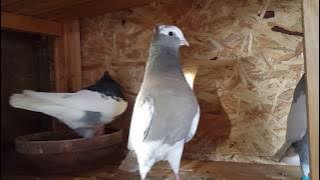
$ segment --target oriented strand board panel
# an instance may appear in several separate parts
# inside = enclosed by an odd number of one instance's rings
[[[293,90],[303,72],[303,50],[302,9],[300,0],[258,0],[170,0],[168,1],[157,1],[146,6],[118,12],[111,13],[96,17],[82,19],[81,26],[83,85],[89,85],[99,78],[103,71],[108,70],[125,89],[125,93],[129,98],[131,105],[123,120],[117,121],[117,125],[128,128],[133,103],[142,81],[144,70],[144,66],[148,56],[148,49],[155,24],[163,23],[179,25],[192,47],[181,49],[181,57],[185,72],[191,76],[195,75],[194,89],[200,103],[202,113],[198,131],[194,139],[186,146],[185,155],[190,158],[201,159],[236,161],[261,162],[274,163],[267,159],[278,150],[284,141],[286,129],[286,121],[293,94]]]

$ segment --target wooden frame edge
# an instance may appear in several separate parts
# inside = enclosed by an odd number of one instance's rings
[[[307,82],[307,111],[308,119],[309,137],[310,157],[309,155],[310,163],[310,175],[312,180],[319,180],[319,0],[302,0],[303,6],[303,13],[304,35],[305,33],[304,44],[305,49],[304,52],[305,62],[305,66]]]
[[[8,29],[12,29],[14,30],[27,32],[45,34],[45,35],[62,36],[63,34],[63,25],[60,23],[52,21],[41,19],[36,18],[28,16],[20,15],[11,13],[3,12],[1,10],[1,28]]]

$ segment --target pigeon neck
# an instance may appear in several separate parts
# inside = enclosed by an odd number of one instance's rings
[[[181,71],[181,67],[179,59],[179,49],[177,48],[168,47],[164,46],[154,45],[150,47],[149,57],[146,68],[146,73],[155,73],[157,74],[162,73],[173,74],[178,73]]]

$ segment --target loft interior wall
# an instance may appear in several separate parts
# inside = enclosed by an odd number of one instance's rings
[[[220,18],[216,19],[214,24],[211,23],[209,28],[209,30],[207,26],[204,26],[198,30],[202,32],[204,28],[206,31],[217,32],[211,30],[212,26],[216,27],[222,31],[225,30],[221,26],[223,23],[218,22],[229,18],[225,16],[229,16],[232,20],[236,20],[234,26],[240,26],[240,31],[234,34],[241,34],[241,39],[233,34],[229,36],[220,37],[218,42],[222,43],[222,48],[225,49],[224,47],[231,48],[229,43],[233,44],[233,42],[237,46],[239,41],[244,42],[241,44],[241,48],[237,47],[237,49],[240,50],[240,56],[233,56],[233,58],[227,59],[223,61],[216,61],[216,63],[210,63],[202,61],[199,61],[192,63],[192,59],[188,61],[189,66],[193,71],[199,67],[203,66],[210,67],[215,67],[215,69],[220,69],[215,66],[227,65],[227,66],[234,63],[238,63],[240,68],[235,68],[234,72],[239,72],[245,70],[246,65],[241,65],[243,60],[245,60],[252,55],[256,56],[256,54],[250,54],[250,51],[254,49],[254,43],[267,45],[271,43],[276,46],[261,46],[257,49],[272,49],[276,51],[280,46],[280,50],[287,51],[282,53],[288,53],[281,56],[275,57],[267,53],[268,56],[262,53],[261,55],[263,59],[265,59],[265,66],[262,66],[264,70],[267,65],[270,69],[271,69],[267,75],[268,77],[272,74],[281,75],[278,71],[287,71],[288,62],[284,67],[283,64],[283,60],[287,60],[291,63],[291,59],[299,54],[301,49],[300,39],[297,40],[299,46],[298,45],[294,54],[292,54],[292,49],[291,45],[295,46],[297,43],[289,44],[284,43],[276,44],[280,41],[275,34],[265,36],[265,33],[270,32],[270,26],[274,27],[274,30],[282,31],[283,33],[295,35],[302,35],[301,31],[292,31],[292,29],[297,29],[299,30],[301,29],[299,23],[301,20],[301,7],[297,7],[301,4],[296,1],[293,2],[276,0],[271,2],[270,6],[265,7],[261,11],[262,5],[271,1],[265,0],[266,1],[259,0],[258,2],[244,1],[237,1],[233,5],[233,1],[227,1],[226,4],[229,8],[221,7],[217,5],[212,9],[212,3],[217,4],[216,2],[208,2],[209,6],[205,5],[201,7],[201,4],[206,4],[206,2],[200,1],[196,4],[189,1],[185,4],[181,4],[177,7],[175,6],[176,2],[167,2],[163,4],[161,1],[157,1],[157,3],[149,5],[149,13],[153,14],[152,13],[153,9],[150,10],[151,7],[157,7],[161,6],[164,7],[168,7],[162,12],[171,11],[170,13],[165,13],[170,15],[169,21],[178,24],[181,22],[175,20],[180,18],[178,17],[172,18],[171,16],[176,16],[174,15],[182,16],[183,21],[188,21],[190,16],[190,15],[195,16],[197,20],[202,19],[204,17],[208,19],[204,22],[214,22],[209,18],[218,17]],[[310,126],[309,124],[310,129],[311,141],[317,141],[316,137],[318,137],[318,122],[316,118],[318,117],[318,111],[314,111],[316,106],[318,108],[318,101],[313,101],[313,98],[317,98],[318,94],[311,88],[316,84],[315,82],[318,76],[314,75],[319,73],[319,70],[313,65],[318,63],[317,59],[311,58],[317,55],[318,58],[318,43],[314,44],[318,38],[313,38],[314,34],[319,35],[316,33],[310,33],[319,31],[318,27],[319,7],[319,2],[316,0],[303,0],[304,7],[304,11],[305,29],[307,35],[306,38],[307,39],[305,43],[306,51],[306,58],[308,77],[308,96],[310,102],[308,102],[309,115],[311,115],[309,118]],[[264,26],[267,22],[269,27],[263,26],[262,30],[267,30],[266,32],[263,32],[255,25],[262,19],[258,20],[255,16],[257,9],[259,9],[259,13],[265,9],[269,9],[273,4],[277,4],[277,8],[280,12],[281,16],[279,22],[279,17],[268,21],[261,21]],[[155,16],[151,16],[146,20],[142,19],[144,18],[141,14],[143,8],[135,8],[133,13],[135,17],[132,22],[136,25],[140,27],[148,27],[151,21],[156,22],[157,21],[162,19],[166,19],[166,17],[162,17],[163,13],[159,12],[159,11],[155,14],[159,15],[153,20],[150,19]],[[63,67],[65,63],[65,59],[63,56],[63,40],[59,37],[64,36],[60,34],[58,38],[56,38],[55,44],[55,61],[60,63],[59,67]],[[11,26],[10,29],[15,29],[20,30],[20,28],[27,31],[34,30],[38,31],[34,25],[39,25],[39,23],[34,23],[34,18],[28,18],[27,17],[28,21],[22,21],[18,24],[17,21],[9,21],[14,23],[19,26]],[[251,73],[239,74],[226,79],[227,81],[221,83],[225,85],[231,82],[232,78],[236,77],[237,79],[241,78],[245,85],[254,84],[254,88],[261,83],[253,83],[254,78],[247,75]],[[61,68],[59,74],[59,79],[57,79],[58,85],[56,89],[59,91],[66,90],[66,86],[67,79],[69,75],[67,75],[65,69]],[[88,77],[85,81],[89,82],[99,76],[92,72],[96,68],[101,64],[94,63],[96,64],[90,64],[86,66],[86,71],[91,71],[83,77]],[[279,98],[283,89],[278,91],[275,96],[269,94],[275,94],[271,91],[268,95],[268,99],[276,99],[276,103],[272,103],[272,107],[274,107],[270,116],[274,115],[274,109],[276,111],[279,100],[282,101]],[[270,133],[263,133],[265,137],[266,134],[271,138],[276,137],[275,139],[282,139],[283,135],[278,136],[279,132],[283,132],[283,126],[275,129],[275,133],[272,135],[268,135]],[[145,62],[143,60],[140,62],[124,62],[125,65],[113,64],[113,66],[125,67],[127,66],[134,65],[143,66]],[[245,11],[250,7],[255,10],[243,13],[238,17],[239,12],[235,13],[230,13],[230,7],[233,9],[239,9]],[[294,71],[295,73],[299,72],[301,66],[300,62],[291,64],[291,65],[289,69]],[[236,160],[243,160],[243,157],[249,157],[254,161],[258,160],[255,158],[251,158],[253,157],[257,157],[257,155],[251,156],[253,155],[245,156],[241,155],[241,157],[234,156],[235,152],[231,157],[231,159]],[[317,143],[313,143],[311,148],[312,156],[316,157],[318,156],[318,148],[316,147]],[[213,44],[212,46],[218,47],[220,53],[222,51],[219,43],[217,44],[215,39],[210,38],[210,43]],[[240,104],[236,107],[240,107],[243,99],[249,99],[255,94],[249,94],[239,101],[235,101],[233,102]],[[266,89],[270,87],[280,87],[276,84],[275,86],[270,85],[267,81],[261,81],[265,85],[262,89]],[[236,116],[231,117],[227,112],[227,116],[232,120],[232,118],[239,117],[243,111],[237,110]],[[190,9],[189,9],[183,8],[189,6],[186,4],[195,4],[195,6],[192,6],[192,13],[188,13]],[[1,17],[1,28],[9,24],[3,24],[3,19],[9,19],[4,17],[2,12]],[[292,94],[292,89],[291,94],[287,92],[283,94],[288,98],[284,101],[288,102]],[[222,105],[224,109],[235,107],[233,103],[228,108],[222,100]],[[291,28],[291,29],[287,29],[279,28],[279,26],[272,26],[275,25],[280,25],[278,24]],[[41,28],[47,23],[46,21],[42,26],[39,26],[41,32],[49,30]],[[318,167],[318,161],[312,161],[313,167]],[[72,18],[81,17],[79,10]],[[255,33],[243,33],[249,29],[243,28],[246,26],[253,31],[249,31]],[[290,79],[290,83],[285,87],[294,87],[293,83],[291,83],[293,79]],[[281,116],[277,116],[278,119],[282,117],[282,122],[286,119],[282,112]],[[250,55],[244,55],[245,58],[242,59],[244,50],[249,50],[246,52]],[[126,92],[134,98],[135,94],[131,92]],[[229,148],[232,150],[234,149],[234,144],[230,144]],[[117,16],[116,21],[120,23],[120,19],[124,19]],[[193,26],[191,29],[193,28],[193,32],[195,32],[198,26]],[[265,37],[257,40],[256,39],[259,35]],[[208,8],[213,10],[210,12],[205,12]],[[98,1],[103,3],[109,6],[109,4],[102,1]],[[4,3],[2,1],[1,6],[2,11]],[[267,16],[272,16],[272,11],[269,15],[267,11]],[[220,82],[218,77],[216,80],[217,84]],[[217,159],[216,155],[212,154],[214,158],[212,159]],[[190,24],[198,24],[193,22],[187,22]],[[276,41],[267,41],[273,38]],[[247,61],[254,65],[256,64],[251,61]],[[110,70],[111,69],[115,69],[111,66],[108,66]],[[207,53],[205,56],[200,58],[206,59]],[[275,64],[279,67],[272,68]],[[259,74],[264,77],[265,71],[261,74],[263,75]],[[11,3],[19,1],[7,1]],[[121,20],[121,23],[125,24],[125,21]],[[256,127],[260,127],[260,125],[256,123]],[[231,135],[234,130],[236,128],[232,128]],[[194,10],[201,10],[198,12],[194,12]],[[111,29],[117,30],[111,26],[110,30]],[[218,90],[218,97],[221,97]],[[280,62],[283,66],[278,66]],[[270,101],[266,104],[270,106]],[[291,46],[287,49],[286,45]],[[259,111],[261,110],[261,106],[259,106]],[[28,7],[22,6],[23,9]],[[49,24],[53,24],[52,22],[48,22]],[[260,31],[257,35],[256,31]],[[239,57],[240,57],[241,61],[238,61]],[[245,82],[249,80],[249,84]],[[216,85],[217,89],[221,89]],[[239,98],[239,94],[235,96]],[[282,104],[278,106],[282,108]],[[226,10],[229,15],[226,15]],[[287,38],[286,34],[283,37]],[[265,42],[260,41],[265,39]],[[188,65],[185,65],[187,70]],[[202,107],[204,106],[203,103],[201,103]],[[244,126],[245,129],[249,126]],[[250,160],[250,159],[245,158],[245,160]],[[258,99],[252,98],[256,101]],[[226,131],[221,130],[222,133]],[[295,2],[294,6],[291,5]],[[282,43],[283,39],[280,38]],[[282,126],[283,122],[279,125]],[[217,155],[216,151],[213,152]],[[143,18],[141,19],[137,18],[138,17]],[[40,22],[37,19],[36,22]],[[31,22],[26,24],[25,22]],[[216,26],[218,23],[220,26]],[[203,42],[199,43],[203,45]],[[211,59],[217,59],[215,57]],[[75,87],[76,90],[79,87]],[[219,104],[217,107],[221,107]],[[232,124],[232,127],[236,126]],[[186,9],[184,10],[181,11],[181,9]],[[105,26],[103,25],[97,25],[100,26]],[[251,51],[251,53],[254,52],[256,51]],[[113,14],[118,14],[117,12]],[[250,15],[246,17],[249,13]],[[223,58],[218,58],[221,60]],[[78,82],[76,84],[80,85]],[[245,146],[246,143],[243,142]],[[231,156],[227,154],[226,156]],[[179,11],[176,11],[177,8]],[[190,19],[194,20],[195,18]],[[230,31],[225,32],[229,33]],[[239,54],[237,51],[236,54]],[[234,65],[231,66],[234,68]],[[239,7],[239,3],[241,4]],[[103,6],[99,6],[100,8]],[[149,32],[146,34],[150,34]],[[267,57],[266,59],[263,57]],[[270,65],[270,61],[272,62]],[[254,147],[257,148],[258,146]],[[312,158],[317,159],[319,158]],[[238,20],[241,19],[241,21]],[[57,25],[52,26],[58,26]],[[225,71],[222,72],[225,73]],[[275,82],[272,83],[275,84]],[[277,122],[274,123],[277,124]]]
[[[148,50],[154,25],[160,23],[175,24],[181,27],[192,47],[181,49],[181,57],[185,70],[196,74],[195,89],[202,111],[199,128],[194,140],[187,145],[185,155],[190,158],[216,160],[259,162],[273,163],[267,159],[273,155],[284,142],[286,129],[286,121],[293,94],[293,90],[304,70],[303,61],[302,13],[301,0],[283,1],[278,0],[270,1],[237,0],[217,1],[204,0],[196,1],[169,0],[171,1],[158,1],[145,6],[107,14],[91,18],[85,18],[80,20],[83,86],[89,85],[99,78],[104,71],[108,70],[119,83],[123,86],[131,104],[126,114],[113,125],[128,129],[134,100],[143,78],[144,66],[148,56]],[[266,9],[271,12],[266,13],[264,18],[257,14],[264,13]]]

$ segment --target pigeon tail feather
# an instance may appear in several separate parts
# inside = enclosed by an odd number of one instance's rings
[[[10,97],[9,104],[14,107],[16,108],[23,109],[31,111],[40,112],[59,119],[72,128],[77,128],[72,124],[72,120],[73,121],[80,118],[84,116],[84,112],[80,110],[72,109],[68,109],[68,111],[66,111],[66,107],[52,103],[51,101],[47,101],[46,99],[36,98],[38,97],[31,96],[28,94],[15,94]]]
[[[66,97],[74,95],[74,93],[54,93],[42,92],[38,92],[30,90],[23,90],[23,94],[36,98],[38,98],[46,101],[50,101],[51,103],[58,104],[64,104],[63,101],[63,97]]]
[[[48,103],[44,100],[39,98],[33,97],[27,94],[14,94],[10,97],[9,102],[9,104],[13,107],[21,109],[27,109],[25,110],[35,111],[40,112],[38,111],[37,111],[37,107]]]

